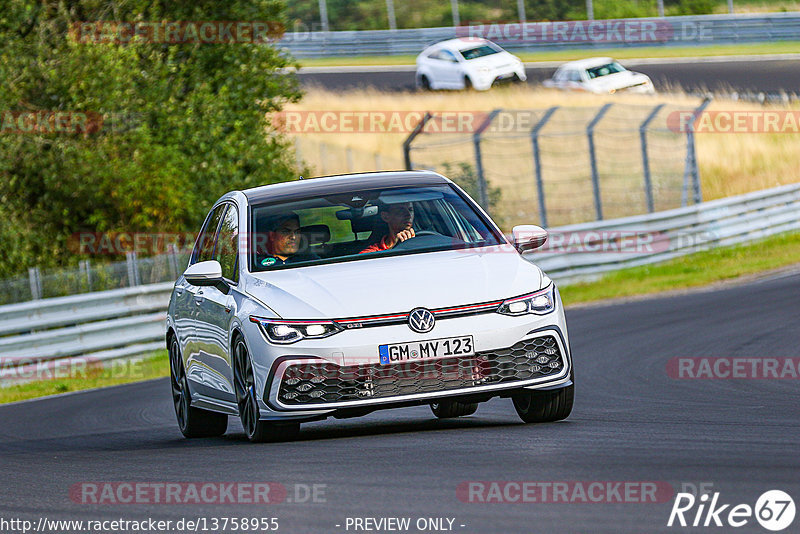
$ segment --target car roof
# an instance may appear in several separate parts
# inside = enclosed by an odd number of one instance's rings
[[[446,48],[458,50],[462,50],[470,48],[490,42],[486,39],[474,37],[461,37],[442,41],[430,46],[429,48]]]
[[[612,58],[608,57],[594,57],[568,62],[563,64],[560,68],[572,68],[583,69],[595,67],[607,64],[616,61]]]
[[[243,191],[249,203],[253,204],[267,202],[282,201],[334,194],[342,194],[355,191],[391,187],[435,185],[451,183],[447,178],[435,172],[421,170],[419,171],[406,171],[376,172],[339,175],[297,180],[253,188]]]

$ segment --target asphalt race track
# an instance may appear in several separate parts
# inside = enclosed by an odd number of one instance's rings
[[[663,481],[679,492],[683,484],[711,483],[723,503],[754,505],[760,493],[778,488],[800,499],[800,380],[677,380],[666,375],[667,361],[677,356],[800,357],[800,273],[744,285],[616,305],[567,311],[577,375],[576,408],[565,422],[533,426],[520,423],[509,400],[495,398],[466,419],[437,422],[426,407],[377,412],[362,418],[305,424],[298,442],[254,445],[247,442],[234,417],[225,438],[185,441],[178,432],[166,379],[0,407],[0,455],[3,475],[0,516],[32,519],[171,519],[205,517],[278,517],[281,533],[344,532],[346,517],[455,517],[454,531],[469,533],[622,533],[682,532],[690,529],[666,528],[673,497],[661,503],[471,503],[458,500],[456,486],[465,481]],[[293,501],[296,484],[324,484],[324,495],[315,503],[286,502],[272,505],[133,504],[123,505],[85,505],[70,501],[69,488],[84,481],[197,482],[207,481],[278,482],[286,486]],[[766,532],[752,520],[736,532]],[[799,517],[786,532],[797,532]]]
[[[621,61],[630,69],[645,73],[652,78],[657,90],[667,87],[680,87],[688,91],[738,92],[791,93],[800,93],[800,64],[797,59],[772,59],[764,58],[741,60],[724,59],[715,60],[705,59],[697,62],[670,60],[641,60]],[[370,86],[389,91],[406,91],[415,89],[413,66],[402,70],[372,71],[361,68],[353,72],[341,71],[331,72],[314,70],[300,71],[300,80],[307,85],[317,85],[332,90],[339,90]],[[556,65],[549,65],[545,67],[530,67],[526,69],[529,84],[537,85],[555,73]]]

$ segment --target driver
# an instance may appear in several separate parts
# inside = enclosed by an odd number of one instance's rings
[[[379,210],[379,214],[381,218],[388,226],[388,233],[382,237],[380,241],[364,249],[360,253],[368,253],[386,250],[393,248],[396,244],[415,237],[415,233],[412,227],[414,216],[414,208],[411,202],[388,204],[381,204]]]
[[[266,223],[267,234],[266,247],[267,256],[259,261],[260,266],[269,267],[317,259],[316,255],[309,253],[299,254],[301,231],[299,217],[295,212],[288,212],[273,216]]]

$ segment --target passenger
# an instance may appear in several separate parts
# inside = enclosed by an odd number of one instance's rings
[[[393,248],[396,244],[415,237],[415,233],[412,227],[414,218],[414,208],[411,202],[391,204],[381,204],[379,210],[379,214],[381,218],[388,226],[388,233],[383,236],[380,241],[364,249],[360,253],[368,253],[386,250]]]
[[[315,254],[307,253],[298,253],[301,243],[301,234],[299,216],[293,212],[289,212],[272,216],[266,221],[265,230],[267,230],[266,250],[267,256],[259,261],[260,266],[269,267],[319,259]]]

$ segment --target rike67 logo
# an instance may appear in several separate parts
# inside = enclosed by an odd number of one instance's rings
[[[677,493],[671,512],[667,526],[695,527],[724,526],[738,528],[749,524],[753,518],[764,528],[771,531],[782,531],[791,525],[795,517],[796,509],[792,497],[782,490],[771,490],[762,494],[757,500],[753,508],[748,504],[724,504],[720,502],[720,493],[716,492],[710,497],[705,493],[698,498],[690,493]]]

